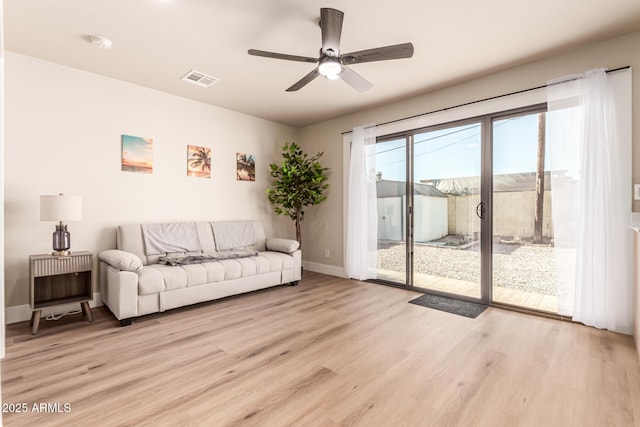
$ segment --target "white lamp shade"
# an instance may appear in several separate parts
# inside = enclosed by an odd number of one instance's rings
[[[59,195],[44,195],[40,196],[40,221],[78,221],[82,220],[82,198],[79,196],[69,196],[61,194]]]

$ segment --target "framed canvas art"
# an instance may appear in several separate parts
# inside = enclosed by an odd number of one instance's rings
[[[122,171],[127,171],[143,173],[153,173],[153,139],[127,135],[122,135]]]
[[[211,176],[211,149],[206,147],[187,145],[187,176],[210,178]]]
[[[254,155],[241,153],[237,153],[236,157],[237,169],[237,180],[250,181],[255,181],[255,159]]]

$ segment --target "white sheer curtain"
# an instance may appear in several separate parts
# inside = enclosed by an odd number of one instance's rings
[[[376,278],[377,254],[377,212],[375,154],[376,132],[374,124],[363,127],[357,127],[353,129],[350,154],[349,180],[348,191],[347,233],[345,268],[347,277],[362,280]]]
[[[547,137],[550,150],[554,236],[556,258],[559,312],[587,325],[623,333],[632,333],[633,314],[632,299],[632,245],[630,228],[631,209],[631,70],[608,74],[601,68],[548,83]]]

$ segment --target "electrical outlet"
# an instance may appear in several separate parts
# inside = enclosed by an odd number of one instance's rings
[[[326,258],[330,258],[330,251],[329,249],[325,249],[324,252],[324,257]]]
[[[634,200],[640,200],[640,184],[634,184]]]

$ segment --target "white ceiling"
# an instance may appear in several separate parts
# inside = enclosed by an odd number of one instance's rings
[[[640,0],[397,0],[390,2],[364,0],[235,0],[4,0],[5,49],[10,50],[293,126],[303,126],[383,103],[408,97],[459,81],[492,72],[580,45],[640,30]],[[256,57],[246,54],[249,48],[317,57],[321,42],[319,23],[320,7],[331,7],[345,12],[341,46],[342,53],[412,41],[415,47],[414,58],[354,65],[353,69],[374,84],[366,93],[358,93],[343,82],[318,78],[297,92],[288,93],[284,90],[313,69],[313,64]],[[206,89],[180,81],[180,77],[192,69],[217,77],[221,81]],[[105,35],[114,42],[111,51],[100,50],[89,43],[88,35]]]

